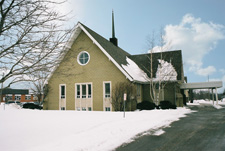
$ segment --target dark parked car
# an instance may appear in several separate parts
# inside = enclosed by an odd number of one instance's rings
[[[34,103],[25,103],[25,105],[24,103],[22,107],[26,109],[39,109],[39,110],[43,109],[43,107]]]

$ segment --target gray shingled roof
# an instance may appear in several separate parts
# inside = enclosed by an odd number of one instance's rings
[[[29,90],[27,89],[15,89],[7,88],[2,89],[4,90],[0,89],[0,94],[2,90],[2,94],[29,94]]]
[[[123,64],[127,64],[126,57],[126,56],[130,56],[130,54],[125,51],[119,47],[118,47],[113,44],[108,40],[104,38],[98,34],[81,23],[80,23],[91,35],[107,52],[119,65]]]
[[[177,76],[177,80],[182,80],[183,65],[182,60],[182,54],[181,50],[177,50],[175,51],[166,51],[162,53],[162,60],[166,61],[172,64],[174,67],[178,75]],[[151,61],[150,62],[151,55],[149,52],[148,54],[132,55],[128,57],[133,60],[144,72],[148,74],[149,78],[150,77],[150,73]],[[158,59],[161,59],[161,53],[152,53],[152,57],[153,61],[152,60],[153,66],[152,64],[153,70],[153,76],[155,79],[159,61],[158,63]]]
[[[98,42],[113,59],[122,67],[122,63],[123,65],[127,65],[126,57],[128,57],[134,61],[144,72],[148,74],[149,78],[150,76],[150,71],[149,73],[150,65],[150,59],[149,61],[150,54],[131,55],[119,47],[118,47],[113,44],[108,40],[104,38],[86,26],[81,23],[80,23],[94,39]],[[182,80],[183,67],[182,62],[182,54],[181,50],[177,50],[175,51],[167,51],[162,53],[163,55],[162,59],[172,64],[174,67],[178,75],[177,78],[177,80]],[[153,53],[153,77],[155,77],[159,62],[158,61],[161,57],[160,53]]]

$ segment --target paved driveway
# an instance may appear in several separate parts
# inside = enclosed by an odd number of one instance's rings
[[[225,109],[218,110],[210,106],[188,106],[193,110],[199,111],[188,115],[180,120],[171,124],[171,127],[163,129],[165,133],[159,136],[155,136],[149,135],[138,138],[133,142],[129,144],[123,145],[115,150],[120,151],[225,151]]]

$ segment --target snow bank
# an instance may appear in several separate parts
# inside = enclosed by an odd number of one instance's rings
[[[126,118],[123,118],[123,112],[98,112],[66,111],[47,111],[18,109],[10,110],[6,107],[4,111],[1,104],[0,109],[0,150],[21,151],[50,151],[48,150],[60,151],[64,150],[69,151],[85,150],[94,151],[111,150],[126,142],[130,141],[138,134],[151,130],[157,130],[156,132],[151,134],[159,135],[164,132],[158,128],[169,126],[173,121],[177,121],[180,118],[191,112],[191,110],[184,108],[179,108],[176,110],[160,110],[129,112],[126,113]]]
[[[216,105],[216,101],[214,101],[214,105],[212,100],[193,100],[193,103],[187,103],[187,105],[199,105],[206,106],[204,105],[211,106],[212,106],[217,109],[221,109],[224,108],[220,105],[225,105],[225,100],[220,101],[222,100],[218,100],[218,105]]]
[[[3,110],[14,110],[21,109],[21,106],[18,105],[14,103],[9,104],[1,103],[0,106],[0,111]]]

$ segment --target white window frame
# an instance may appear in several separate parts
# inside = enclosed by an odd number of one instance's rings
[[[92,92],[93,94],[92,86],[93,85],[89,83],[88,85],[87,83],[87,98],[92,98]],[[90,89],[91,93],[91,94],[89,94],[89,86],[90,84],[91,91]]]
[[[108,111],[112,111],[112,106],[111,102],[112,94],[112,82],[110,81],[103,81],[103,111]],[[105,94],[106,89],[105,84],[106,84],[109,83],[110,85],[110,94]],[[107,105],[106,107],[106,104],[107,102],[110,103],[110,106]],[[109,107],[109,110],[108,109]]]
[[[93,95],[93,87],[92,82],[87,82],[89,83],[75,83],[75,99],[92,99]],[[86,93],[87,94],[83,95],[83,90],[82,86],[85,85],[86,87]],[[80,95],[77,95],[77,88],[78,84],[80,87]],[[89,90],[88,85],[91,85],[91,94],[89,94]]]
[[[15,100],[16,101],[20,101],[21,99],[21,95],[15,95],[14,101]]]
[[[78,64],[82,65],[83,66],[88,64],[90,60],[90,54],[86,51],[82,51],[78,54],[77,59]],[[88,55],[88,61],[84,64],[83,65],[80,61],[80,58],[81,54],[82,54],[85,53]]]
[[[12,94],[6,94],[5,99],[7,98],[7,101],[12,101],[13,99],[12,95],[13,96]],[[9,98],[11,99],[8,99]]]
[[[105,107],[105,111],[110,112],[111,112],[111,107]]]
[[[80,99],[81,97],[81,86],[82,85],[79,84],[75,85],[75,94],[76,98]],[[79,95],[77,94],[78,88],[79,85]]]
[[[88,111],[92,111],[92,107],[88,107]]]
[[[59,110],[66,110],[66,84],[59,84]],[[64,92],[65,90],[64,94],[65,92],[63,99],[61,93],[61,89],[62,87],[60,86],[64,86],[65,87]],[[65,106],[61,106],[63,105],[61,104],[64,99],[65,103]]]
[[[60,84],[59,87],[59,98],[62,99],[66,99],[66,84]],[[61,89],[63,85],[65,87],[64,92],[65,93],[64,96],[63,98],[61,94]]]
[[[25,95],[25,100],[31,100],[31,95]]]
[[[75,83],[75,110],[80,111],[84,111],[84,107],[85,109],[85,111],[92,111],[93,105],[93,83],[91,82],[88,82],[84,83]],[[83,101],[91,101],[91,105],[89,106],[86,104],[85,108],[83,105],[83,107],[81,106],[82,102]],[[82,87],[82,85],[85,85],[86,87],[86,95],[85,95],[86,97],[82,97],[82,95],[84,96],[82,90],[83,92]],[[80,90],[80,95],[77,95],[78,86],[79,84]],[[89,92],[89,84],[91,89],[90,95]],[[77,100],[78,102],[78,103],[76,102]]]
[[[103,84],[103,97],[106,98],[111,98],[112,92],[112,88],[111,81],[104,81]],[[110,85],[110,94],[107,94],[105,93],[106,89],[105,84],[106,84],[109,83]]]

